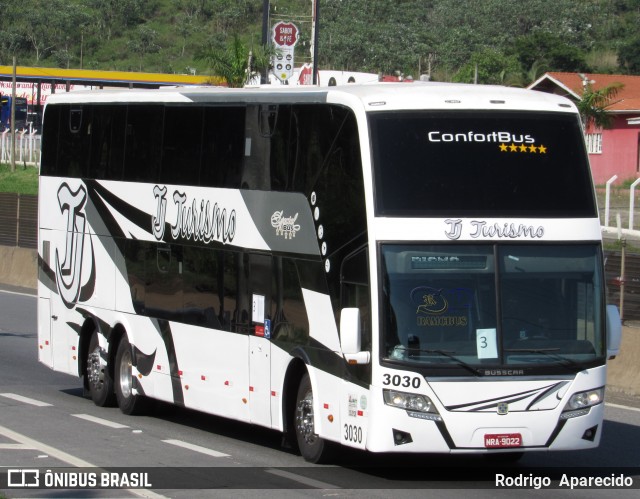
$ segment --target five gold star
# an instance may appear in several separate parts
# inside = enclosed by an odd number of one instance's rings
[[[528,146],[524,144],[516,145],[518,144],[512,143],[511,144],[500,143],[499,148],[501,152],[508,152],[535,153],[546,154],[548,150],[547,146],[542,145],[536,146],[532,144]]]

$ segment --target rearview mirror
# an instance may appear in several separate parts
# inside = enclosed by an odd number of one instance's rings
[[[340,339],[342,352],[346,361],[350,364],[368,364],[370,361],[370,353],[366,351],[361,351],[360,309],[356,308],[344,308],[341,310],[340,325]]]
[[[606,310],[606,337],[607,359],[613,359],[618,355],[620,347],[622,334],[622,324],[618,308],[614,305],[607,305]]]

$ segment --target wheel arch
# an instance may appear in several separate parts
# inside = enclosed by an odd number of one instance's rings
[[[295,409],[297,393],[301,380],[305,373],[309,373],[308,365],[310,364],[309,359],[305,352],[297,348],[296,351],[292,352],[293,358],[287,368],[284,378],[282,404],[283,432],[286,438],[293,443],[295,442],[294,425],[292,421]]]

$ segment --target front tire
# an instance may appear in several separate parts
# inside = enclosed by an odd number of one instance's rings
[[[115,399],[113,388],[113,381],[109,373],[108,364],[103,353],[99,345],[98,333],[96,329],[92,333],[89,343],[85,371],[86,381],[90,397],[97,406],[104,407],[114,405]]]
[[[119,408],[124,414],[133,415],[143,413],[147,406],[147,401],[146,397],[134,393],[135,389],[135,380],[132,374],[132,350],[130,344],[126,335],[124,335],[119,343],[118,348],[116,353],[114,375],[115,375],[115,394]]]
[[[313,463],[320,463],[325,462],[329,459],[331,452],[330,443],[319,437],[315,432],[315,417],[313,409],[313,393],[310,380],[308,373],[305,373],[300,383],[298,390],[294,415],[295,432],[299,450],[303,458],[307,461]]]

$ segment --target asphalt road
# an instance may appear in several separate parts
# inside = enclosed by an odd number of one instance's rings
[[[16,474],[15,470],[37,470],[40,482],[57,479],[60,488],[54,490],[10,487],[3,490],[5,497],[263,497],[267,494],[282,497],[425,497],[459,497],[462,489],[471,489],[477,497],[528,497],[541,493],[534,488],[547,478],[558,480],[603,475],[628,476],[634,482],[633,489],[604,490],[601,486],[573,491],[566,487],[552,491],[558,497],[604,497],[614,493],[619,497],[640,497],[640,404],[638,400],[608,399],[602,444],[598,449],[584,452],[545,453],[528,454],[516,465],[499,465],[480,458],[452,458],[448,456],[376,456],[346,449],[340,452],[334,465],[320,466],[307,464],[294,452],[281,447],[281,436],[276,432],[158,403],[150,416],[126,417],[116,408],[99,408],[83,396],[80,381],[74,377],[54,372],[37,362],[36,298],[27,294],[0,291],[0,474],[11,471],[12,484],[29,482],[33,476]],[[115,473],[116,483],[145,477],[152,487],[132,489],[93,489],[74,487],[74,480],[102,479],[103,473]],[[495,485],[498,474],[529,479],[529,485],[515,490]]]

